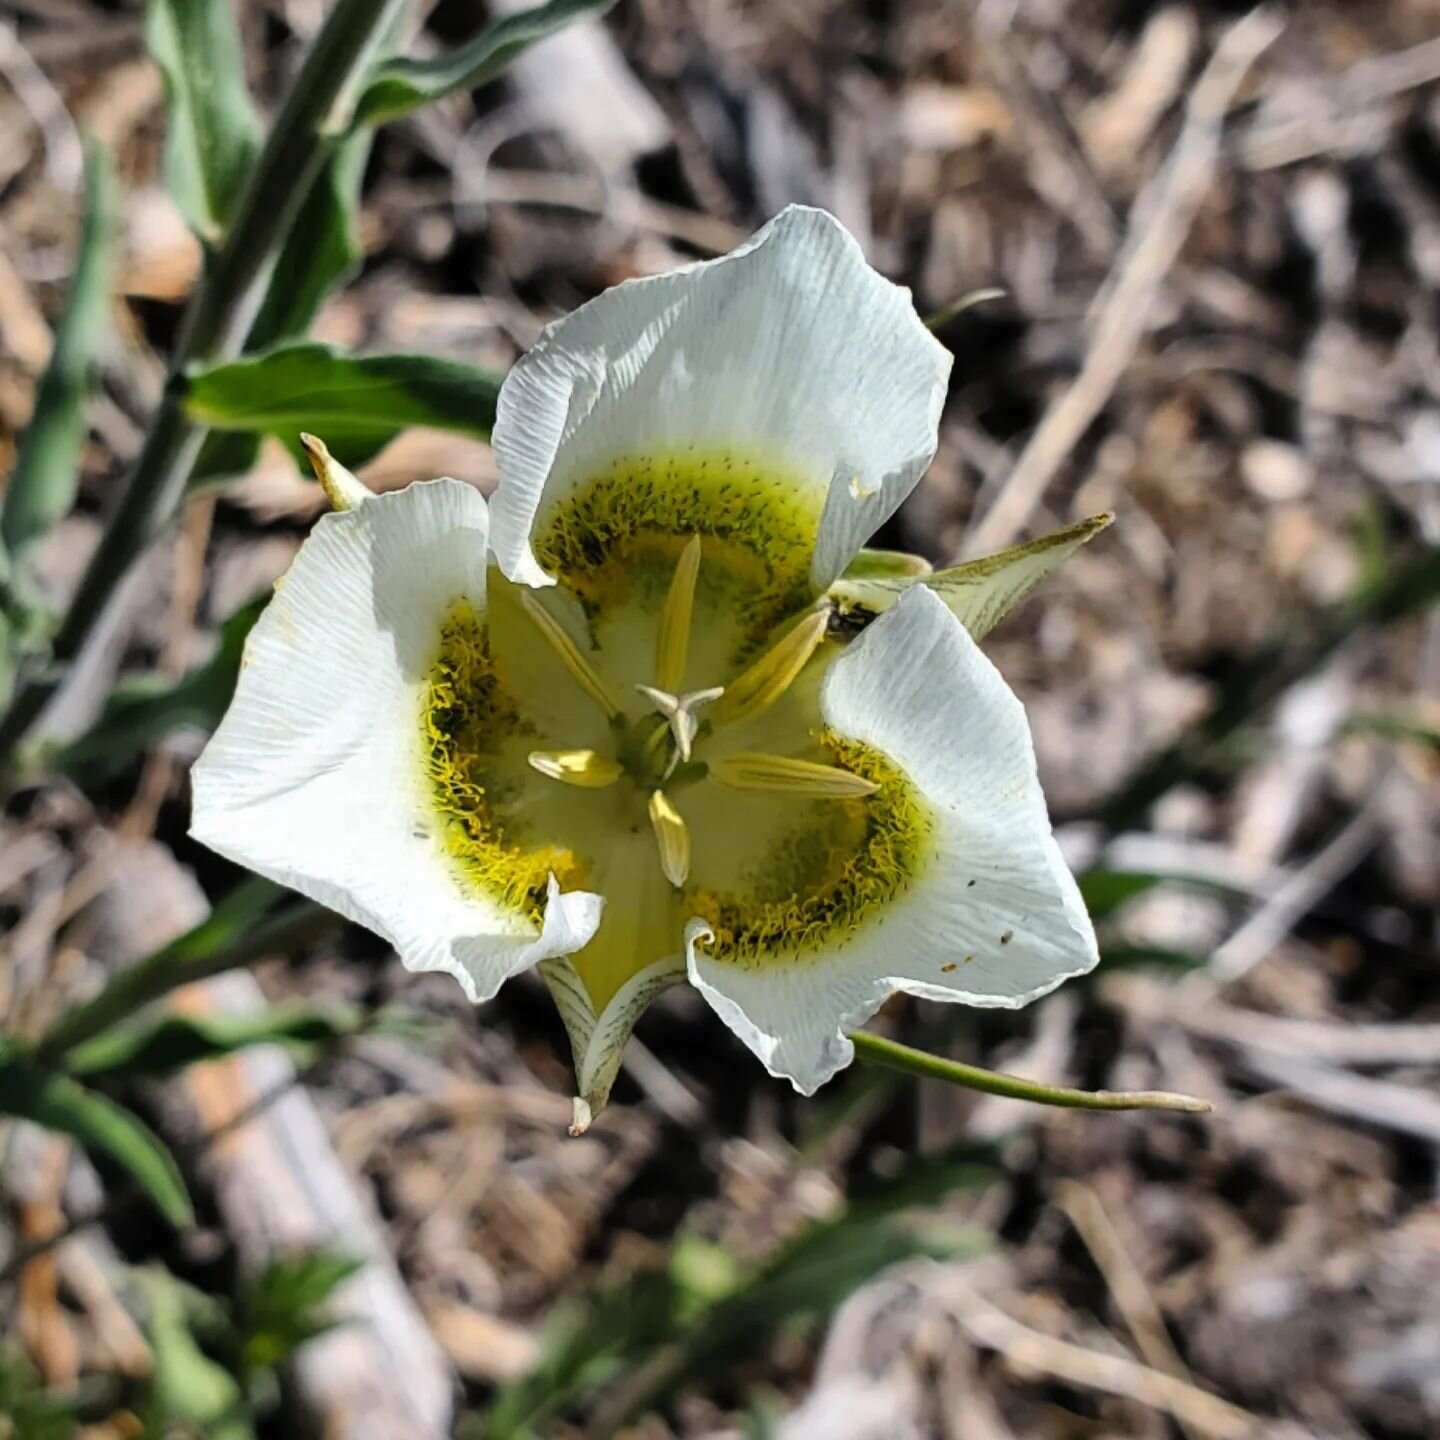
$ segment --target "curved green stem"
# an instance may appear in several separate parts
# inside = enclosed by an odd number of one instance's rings
[[[0,723],[0,770],[55,691],[132,562],[176,512],[206,432],[183,412],[185,373],[192,365],[235,358],[263,299],[273,266],[314,177],[343,133],[345,101],[352,97],[394,10],[404,0],[337,0],[316,38],[250,176],[223,244],[212,258],[183,319],[162,402],[99,545],[84,574],[53,642],[51,664],[22,688]]]
[[[934,1079],[989,1094],[1059,1107],[1092,1110],[1162,1110],[1204,1114],[1212,1109],[1208,1102],[1195,1097],[1161,1091],[1095,1092],[1052,1086],[942,1058],[862,1030],[849,1035],[859,1059],[871,1064],[921,1077]]]

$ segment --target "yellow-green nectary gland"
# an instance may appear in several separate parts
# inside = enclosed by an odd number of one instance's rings
[[[799,961],[819,956],[856,930],[870,916],[897,900],[920,874],[933,851],[933,816],[903,772],[877,751],[826,731],[818,738],[838,765],[878,785],[873,795],[845,800],[829,800],[802,808],[809,827],[785,837],[782,851],[758,857],[747,890],[717,891],[692,886],[685,892],[691,913],[707,921],[715,935],[706,950],[716,959],[752,968],[780,954]]]
[[[442,825],[441,843],[467,882],[509,911],[520,910],[534,923],[540,923],[552,871],[563,888],[574,888],[583,868],[564,845],[529,845],[506,835],[489,792],[498,741],[528,733],[528,725],[497,677],[488,649],[486,629],[468,602],[459,601],[444,620],[424,696],[421,719],[426,770],[435,809]]]
[[[728,582],[728,603],[739,638],[759,636],[809,601],[809,566],[820,513],[812,489],[783,467],[722,450],[684,449],[617,461],[576,489],[539,521],[533,547],[539,564],[574,592],[594,617],[608,607],[658,608],[681,547],[694,533],[710,540],[709,562],[702,568],[701,585]]]
[[[626,713],[607,730],[573,734],[571,717],[593,703],[575,686],[536,698],[505,682],[528,671],[491,647],[497,633],[462,603],[445,617],[425,692],[421,720],[426,775],[444,846],[464,884],[538,925],[552,871],[563,889],[596,888],[607,903],[601,931],[574,961],[598,1012],[629,975],[680,950],[684,922],[699,915],[715,932],[706,950],[714,960],[750,967],[823,957],[905,892],[932,855],[933,816],[905,774],[876,751],[823,730],[817,703],[818,675],[839,650],[824,644],[805,675],[766,716],[696,740],[697,774],[709,751],[756,749],[837,764],[877,784],[870,796],[821,800],[737,792],[702,778],[672,792],[675,806],[691,824],[696,858],[683,887],[671,888],[650,851],[647,780],[628,774],[606,789],[568,787],[527,767],[527,753],[593,745],[612,760],[635,762],[625,736],[648,735],[652,717],[633,686],[651,682],[660,611],[678,558],[693,535],[703,539],[685,686],[723,686],[801,616],[812,599],[808,571],[819,514],[787,473],[717,453],[684,452],[613,464],[551,513],[534,540],[538,560],[579,603],[589,629],[588,659]]]

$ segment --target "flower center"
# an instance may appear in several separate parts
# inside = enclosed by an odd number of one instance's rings
[[[904,774],[877,753],[824,730],[817,701],[820,679],[839,648],[827,639],[828,607],[808,603],[808,548],[764,529],[764,514],[752,516],[766,546],[757,549],[711,518],[688,534],[610,524],[613,551],[590,550],[579,564],[573,514],[600,515],[615,502],[606,472],[594,493],[567,509],[564,534],[539,546],[561,584],[539,592],[516,586],[492,571],[485,626],[464,606],[448,618],[425,698],[426,770],[445,845],[469,881],[539,920],[551,871],[564,888],[596,889],[607,901],[600,932],[573,960],[598,1012],[631,974],[678,951],[685,921],[700,915],[713,929],[712,954],[739,964],[763,964],[775,954],[807,954],[903,890],[929,855],[929,816]],[[574,572],[553,565],[558,552],[580,566]]]

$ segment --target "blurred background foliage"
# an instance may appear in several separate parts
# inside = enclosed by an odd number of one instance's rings
[[[1367,1435],[1420,1438],[1440,1424],[1436,903],[1440,890],[1440,348],[1440,6],[1430,0],[1053,4],[1050,0],[649,0],[404,4],[394,0],[10,0],[0,11],[0,379],[0,749],[7,790],[0,832],[0,1436],[648,1436]],[[986,645],[1028,704],[1051,808],[1102,935],[1102,968],[1019,1017],[893,1003],[882,1027],[928,1050],[1059,1084],[1192,1090],[1218,1106],[1213,1118],[1059,1115],[857,1067],[807,1103],[771,1082],[683,990],[644,1019],[609,1113],[571,1142],[565,1036],[538,988],[517,985],[476,1015],[445,982],[405,977],[381,944],[202,852],[186,838],[187,767],[229,700],[245,636],[323,501],[297,464],[305,429],[380,490],[440,472],[490,487],[488,436],[502,374],[549,320],[615,281],[726,250],[787,201],[826,204],[915,298],[957,360],[935,469],[877,542],[945,564],[1109,510],[1119,517]]]

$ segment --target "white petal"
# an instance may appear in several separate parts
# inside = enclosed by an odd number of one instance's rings
[[[729,256],[614,287],[552,326],[507,377],[500,396],[494,443],[501,482],[492,503],[492,545],[501,567],[510,578],[532,585],[552,583],[531,552],[531,528],[586,480],[614,461],[691,447],[734,448],[748,457],[773,461],[811,490],[819,519],[812,573],[817,590],[827,585],[913,488],[933,457],[951,357],[918,320],[908,293],[870,269],[856,241],[825,211],[790,207]]]
[[[446,611],[463,597],[479,612],[485,600],[486,509],[477,491],[448,479],[370,498],[361,507],[321,518],[249,638],[235,700],[193,771],[193,835],[222,854],[329,907],[389,939],[410,969],[454,973],[473,1002],[491,997],[506,978],[546,957],[579,949],[599,923],[601,899],[583,892],[560,893],[553,877],[541,932],[522,914],[507,913],[459,886],[434,837],[420,762],[420,698]]]
[[[821,712],[834,731],[881,751],[907,774],[935,815],[935,853],[908,891],[857,929],[847,942],[822,956],[774,956],[761,968],[745,968],[706,953],[704,921],[692,921],[686,935],[689,976],[721,1016],[770,1069],[808,1095],[854,1057],[846,1033],[866,1021],[892,991],[902,990],[924,998],[995,1007],[1018,1008],[1093,967],[1098,958],[1093,930],[1078,891],[1052,836],[1022,706],[941,599],[918,586],[871,626],[831,668],[821,691]]]

